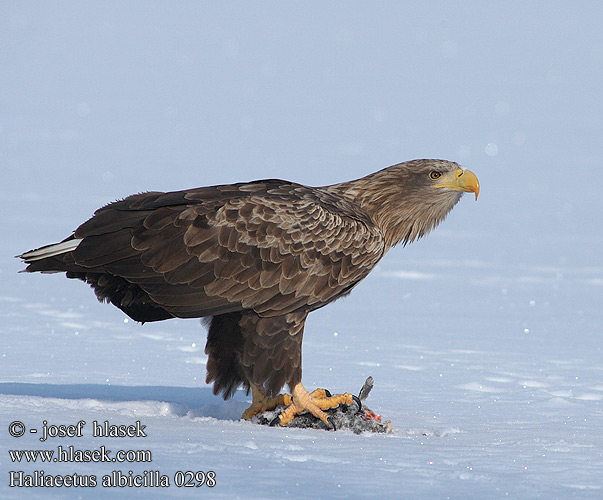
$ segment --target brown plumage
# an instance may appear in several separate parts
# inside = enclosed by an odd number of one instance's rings
[[[239,386],[262,388],[267,395],[275,395],[286,382],[292,388],[301,382],[301,344],[306,315],[346,294],[373,269],[389,248],[399,243],[407,244],[431,231],[446,216],[465,191],[479,192],[476,176],[454,163],[441,160],[417,160],[395,165],[358,180],[317,188],[280,180],[266,180],[164,193],[154,192],[133,195],[103,207],[62,242],[20,255],[27,265],[26,271],[61,272],[91,284],[99,300],[110,302],[136,321],[144,322],[176,318],[206,317],[209,327],[207,346],[207,382],[214,382],[214,392],[230,397]]]

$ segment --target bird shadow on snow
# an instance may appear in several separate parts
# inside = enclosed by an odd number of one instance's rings
[[[239,420],[243,411],[249,406],[250,402],[243,391],[238,391],[231,400],[225,401],[220,396],[214,396],[210,388],[199,388],[164,386],[127,386],[92,384],[45,384],[10,382],[0,383],[0,394],[8,395],[73,400],[96,400],[101,408],[103,402],[111,403],[128,402],[148,402],[165,405],[161,413],[179,416],[196,417],[210,417],[222,420]]]

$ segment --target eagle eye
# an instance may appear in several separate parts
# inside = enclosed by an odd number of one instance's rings
[[[439,179],[442,175],[442,173],[438,171],[431,171],[429,175],[430,179],[435,180]]]

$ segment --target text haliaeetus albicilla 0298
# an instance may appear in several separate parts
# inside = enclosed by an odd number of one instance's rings
[[[452,161],[422,159],[401,163],[356,180],[322,187],[312,187],[275,179],[199,188],[173,192],[149,192],[130,196],[101,208],[64,241],[21,254],[29,272],[64,272],[91,285],[100,301],[110,302],[136,321],[145,322],[177,318],[205,317],[209,325],[207,344],[207,382],[213,382],[213,392],[230,398],[239,386],[252,391],[252,405],[242,415],[246,418],[284,402],[290,406],[279,416],[282,426],[299,413],[307,410],[330,425],[324,409],[352,402],[350,394],[331,396],[319,391],[309,394],[302,385],[301,346],[306,315],[349,293],[374,267],[392,246],[422,237],[443,220],[465,192],[479,193],[477,176]],[[287,383],[293,396],[277,394]]]

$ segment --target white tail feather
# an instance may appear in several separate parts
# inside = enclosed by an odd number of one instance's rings
[[[73,239],[59,243],[48,245],[25,253],[19,256],[21,258],[27,263],[35,262],[36,261],[70,252],[76,249],[82,240],[83,239]]]

